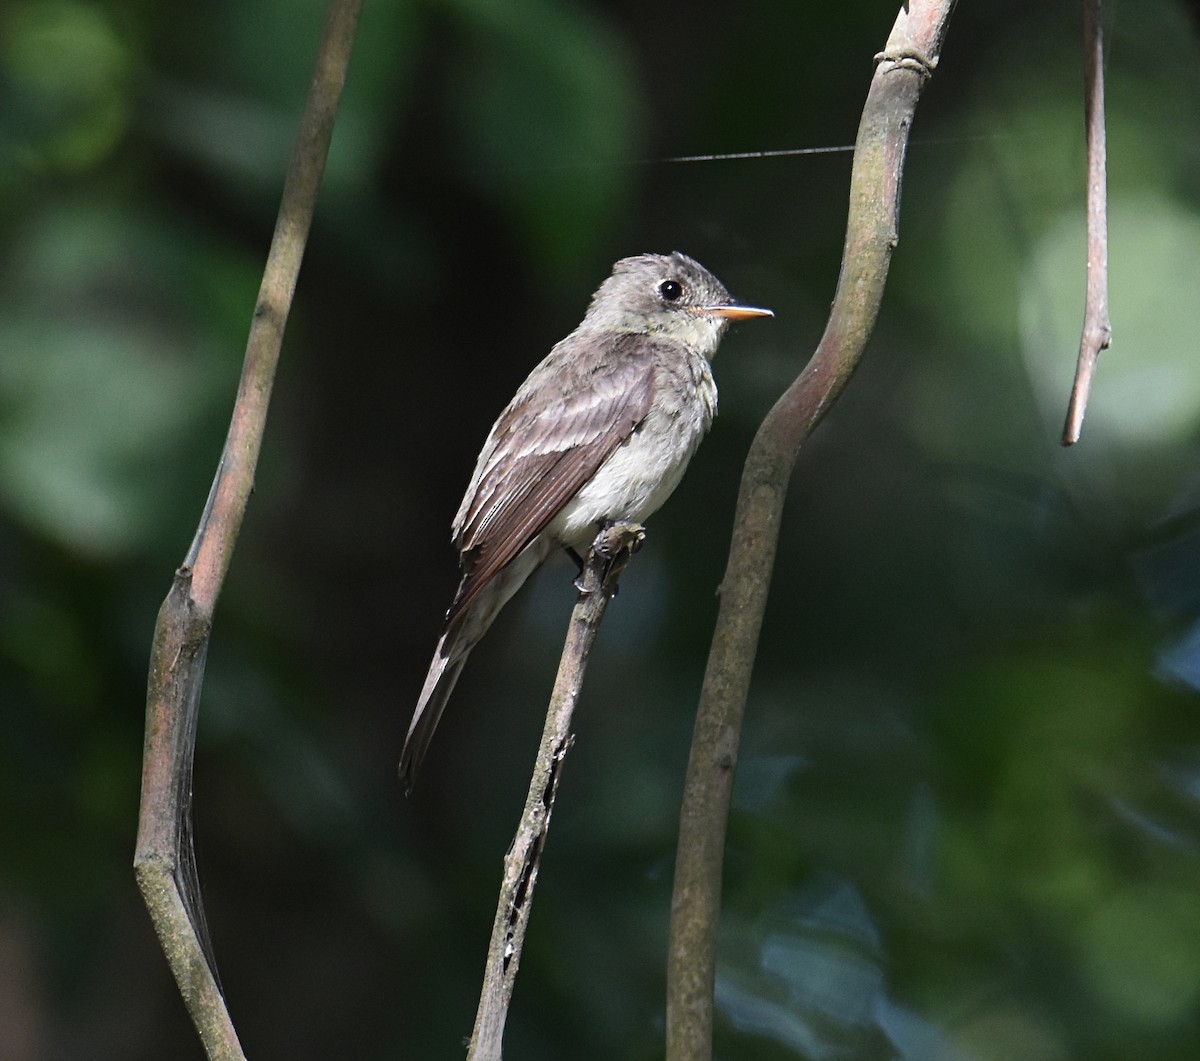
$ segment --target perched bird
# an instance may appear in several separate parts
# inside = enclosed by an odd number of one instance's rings
[[[582,323],[531,372],[491,429],[452,527],[452,541],[461,554],[462,577],[418,701],[400,760],[400,777],[409,792],[449,696],[467,658],[507,601],[558,546],[584,558],[602,524],[617,520],[640,522],[659,508],[678,484],[717,410],[717,392],[710,364],[730,321],[774,315],[769,310],[738,304],[710,271],[679,252],[666,255],[648,254],[621,259],[595,293]]]

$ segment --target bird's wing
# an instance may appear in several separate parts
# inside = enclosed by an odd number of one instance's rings
[[[654,342],[643,335],[574,335],[568,356],[557,351],[535,371],[497,421],[481,456],[473,484],[455,522],[454,539],[462,554],[464,576],[446,619],[449,626],[466,610],[498,572],[513,560],[546,526],[647,416],[654,395]]]

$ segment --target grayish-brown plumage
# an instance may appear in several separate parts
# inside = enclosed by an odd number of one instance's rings
[[[718,397],[710,363],[729,321],[770,315],[769,311],[736,304],[721,283],[699,263],[678,252],[668,255],[647,254],[620,260],[594,295],[583,322],[533,370],[492,427],[452,527],[452,541],[460,553],[463,575],[416,707],[400,761],[400,778],[410,790],[442,711],[468,655],[507,601],[555,548],[564,547],[584,557],[601,524],[615,520],[644,521],[675,489],[715,414]]]

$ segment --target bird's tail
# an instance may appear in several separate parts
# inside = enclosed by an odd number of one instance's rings
[[[536,540],[493,577],[484,590],[462,611],[448,616],[447,626],[439,641],[415,710],[400,760],[399,774],[407,792],[411,792],[415,778],[446,704],[469,653],[484,635],[501,609],[552,549],[549,539],[541,538]]]
[[[399,776],[407,795],[411,793],[416,777],[453,688],[465,663],[471,646],[464,649],[450,643],[457,639],[448,631],[440,639],[416,707],[399,761]]]

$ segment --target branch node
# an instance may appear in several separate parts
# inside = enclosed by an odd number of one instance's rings
[[[1099,353],[1110,346],[1112,333],[1108,309],[1108,239],[1106,177],[1106,137],[1104,103],[1103,40],[1100,20],[1100,0],[1084,0],[1085,94],[1084,99],[1087,164],[1086,192],[1087,206],[1087,246],[1085,312],[1075,373],[1061,443],[1070,447],[1079,440]]]
[[[884,73],[889,73],[899,69],[918,72],[923,80],[932,77],[937,64],[935,59],[931,59],[921,52],[910,48],[898,48],[877,53],[874,58],[877,67]]]

